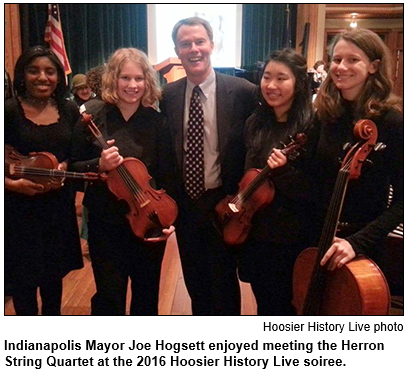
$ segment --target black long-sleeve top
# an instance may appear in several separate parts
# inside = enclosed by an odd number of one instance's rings
[[[299,132],[306,133],[307,141],[304,146],[304,150],[299,151],[299,156],[292,160],[290,155],[287,164],[282,167],[271,170],[270,179],[275,187],[275,195],[271,204],[260,210],[254,215],[250,237],[253,240],[284,244],[304,244],[305,248],[310,242],[310,232],[312,225],[313,215],[312,211],[314,207],[312,203],[312,183],[308,169],[311,165],[310,161],[313,155],[318,135],[318,127],[314,125],[309,125],[303,129],[289,122],[282,123],[276,122],[274,118],[264,110],[258,110],[246,121],[245,134],[246,152],[245,171],[254,168],[263,169],[267,164],[267,160],[273,148],[282,149],[284,144],[290,143],[290,136],[294,137]]]
[[[169,133],[164,116],[152,108],[140,107],[130,119],[126,121],[117,107],[101,101],[86,112],[92,115],[94,121],[106,140],[115,139],[114,145],[119,148],[119,152],[124,158],[132,157],[142,161],[153,179],[149,182],[156,189],[164,188],[169,194],[173,194],[174,168],[173,157]],[[119,224],[125,223],[125,215],[128,211],[127,203],[123,200],[119,201],[115,195],[111,192],[103,181],[93,181],[87,187],[84,199],[84,204],[88,209],[90,214],[103,219],[106,223]],[[102,149],[98,142],[93,137],[86,124],[79,122],[75,128],[70,169],[74,171],[85,172],[89,171],[97,172]]]
[[[381,246],[385,237],[403,220],[403,121],[402,114],[392,109],[374,120],[378,130],[378,141],[383,143],[387,146],[382,152],[376,152],[372,151],[367,158],[373,162],[363,164],[361,175],[358,179],[349,181],[342,211],[339,221],[349,224],[350,230],[354,226],[355,230],[346,238],[357,253],[362,253],[373,256]],[[352,104],[347,102],[343,115],[334,123],[327,123],[322,125],[317,151],[316,163],[318,168],[317,185],[318,199],[322,210],[321,217],[324,217],[330,201],[334,186],[340,167],[340,159],[343,159],[346,153],[343,149],[345,143],[353,144],[357,142],[353,134],[353,128],[355,123]],[[388,207],[389,188],[391,184],[394,190],[394,196],[392,204]]]

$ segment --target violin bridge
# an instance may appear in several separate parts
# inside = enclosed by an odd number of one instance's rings
[[[10,164],[8,170],[10,176],[15,175],[15,164]]]
[[[228,205],[230,209],[231,209],[233,213],[239,213],[239,209],[237,208],[235,204],[231,203],[228,204]]]
[[[140,203],[140,208],[144,208],[146,206],[150,203],[150,200],[149,199],[147,200],[141,204]]]

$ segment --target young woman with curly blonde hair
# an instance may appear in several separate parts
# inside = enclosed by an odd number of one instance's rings
[[[173,177],[172,173],[173,169],[169,132],[164,117],[151,106],[161,95],[155,71],[142,51],[132,48],[124,48],[116,51],[111,57],[102,78],[102,101],[91,106],[87,111],[92,117],[110,147],[103,150],[92,137],[85,124],[79,122],[74,137],[74,145],[72,157],[72,169],[79,171],[90,171],[109,172],[121,165],[124,157],[133,157],[143,161],[153,179],[152,186],[169,190]],[[104,182],[93,182],[87,187],[84,202],[89,214],[88,229],[89,233],[88,244],[97,291],[92,300],[92,315],[124,315],[126,311],[126,296],[129,279],[131,279],[132,296],[130,310],[130,315],[151,315],[158,314],[158,299],[161,264],[164,252],[166,239],[173,232],[174,228],[164,229],[161,237],[146,241],[135,236],[126,217],[128,210],[127,204],[120,201],[110,191]]]

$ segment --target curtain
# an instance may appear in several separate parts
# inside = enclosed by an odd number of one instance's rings
[[[66,49],[73,73],[70,77],[78,73],[85,73],[90,69],[106,62],[110,54],[120,47],[135,47],[147,53],[147,4],[59,4],[60,14]],[[47,17],[47,4],[21,4],[20,7],[23,50],[33,45],[45,45],[44,34]]]
[[[296,12],[297,4],[243,4],[242,44],[242,68],[251,71],[256,69],[259,62],[263,62],[272,51],[288,47],[295,47],[296,23]],[[291,45],[288,44],[291,39]]]
[[[59,4],[62,25],[66,47],[73,73],[70,77],[78,73],[86,73],[89,69],[105,63],[109,55],[115,50],[121,47],[135,47],[147,52],[147,4]],[[291,35],[292,45],[295,46],[296,4],[243,4],[242,47],[242,68],[251,71],[256,71],[257,63],[263,61],[271,51],[285,47]],[[22,39],[23,50],[30,46],[39,45],[44,45],[44,33],[47,17],[47,4],[20,4]]]

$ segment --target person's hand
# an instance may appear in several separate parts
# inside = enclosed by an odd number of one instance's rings
[[[15,180],[8,178],[6,178],[5,186],[7,190],[27,195],[29,196],[33,196],[40,193],[44,193],[45,191],[44,186],[42,185],[23,178]]]
[[[58,165],[57,169],[61,171],[67,171],[68,165],[67,161],[65,161],[63,162],[58,164]]]
[[[168,227],[170,228],[164,229],[162,231],[163,234],[161,236],[152,238],[148,238],[144,239],[144,241],[149,242],[153,242],[153,243],[165,241],[168,239],[175,230],[175,227],[173,226]]]
[[[267,161],[268,166],[272,169],[283,166],[287,163],[287,157],[283,154],[281,150],[277,149],[273,149],[273,151],[269,157]]]
[[[321,260],[320,264],[323,266],[328,262],[327,270],[331,271],[335,269],[340,268],[348,262],[355,258],[356,254],[350,243],[344,239],[339,238],[335,237],[332,245],[327,251],[324,256]]]
[[[114,140],[110,140],[106,142],[109,146],[109,148],[108,149],[102,150],[101,156],[99,160],[99,172],[107,172],[113,170],[123,163],[123,158],[119,153],[119,151],[117,147],[113,145],[115,141]]]
[[[51,180],[50,180],[53,185],[52,188],[59,188],[60,186],[64,186],[65,177],[61,178],[51,178]],[[67,171],[68,165],[67,161],[65,161],[63,162],[58,164],[57,170],[63,171]]]

